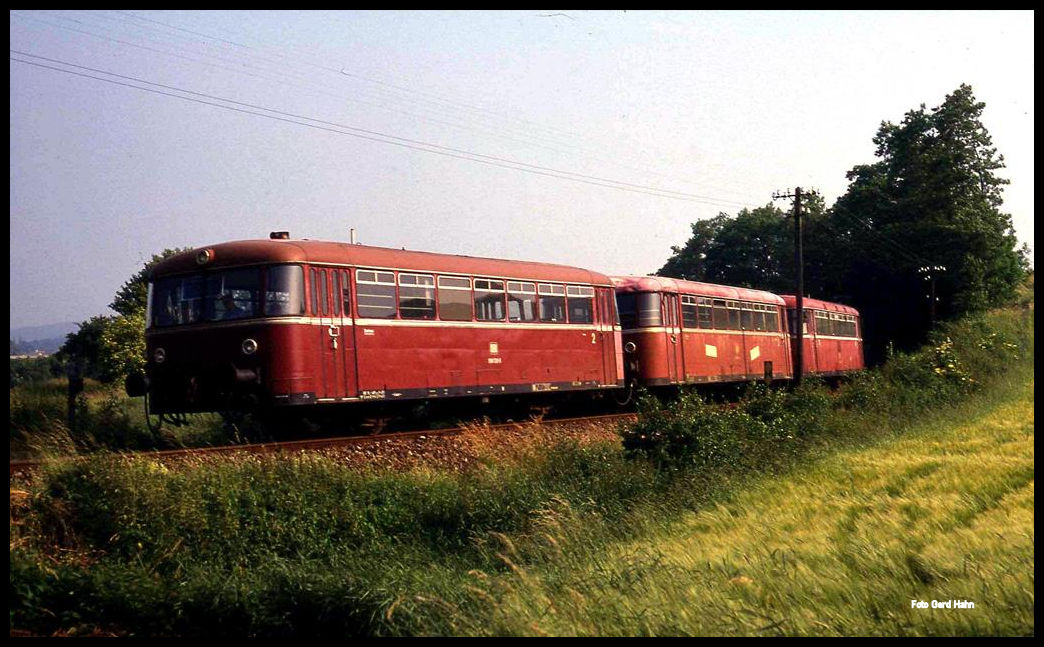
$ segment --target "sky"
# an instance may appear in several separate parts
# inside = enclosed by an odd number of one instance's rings
[[[981,120],[1006,164],[1003,211],[1011,214],[1019,242],[1033,247],[1034,17],[1031,11],[848,12],[656,11],[351,11],[325,12],[135,11],[12,11],[10,15],[10,260],[11,328],[79,320],[104,313],[121,285],[161,250],[253,238],[286,229],[295,238],[348,241],[352,228],[361,244],[572,265],[611,274],[654,273],[690,235],[692,222],[771,203],[790,209],[772,194],[797,187],[819,191],[829,207],[847,188],[846,171],[876,161],[873,139],[883,120],[898,124],[909,110],[937,107],[964,82],[985,105]]]

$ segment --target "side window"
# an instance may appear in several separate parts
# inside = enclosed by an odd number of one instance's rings
[[[483,321],[503,321],[505,317],[505,301],[504,282],[499,280],[475,278],[474,283],[474,299],[476,320]]]
[[[310,268],[310,286],[311,306],[310,313],[315,316],[319,311],[317,297],[318,291],[317,276],[317,272],[315,268]]]
[[[733,330],[741,330],[739,303],[735,301],[728,301],[726,307],[728,315],[728,329]]]
[[[765,317],[765,306],[757,303],[754,307],[753,318],[754,330],[763,332],[766,330]]]
[[[815,311],[815,330],[817,335],[828,336],[833,334],[832,328],[830,324],[831,323],[826,313]]]
[[[441,276],[438,280],[438,305],[440,319],[450,321],[472,321],[472,305],[471,282],[470,278]]]
[[[400,316],[404,319],[435,319],[435,300],[434,277],[429,275],[399,273],[399,292],[398,301]]]
[[[683,327],[688,328],[698,328],[698,311],[697,298],[690,295],[682,295],[681,299],[682,317]]]
[[[567,295],[569,318],[570,323],[593,323],[594,319],[594,311],[593,300],[594,292],[593,288],[578,286],[567,286]]]
[[[362,318],[375,318],[394,319],[396,315],[396,289],[394,273],[369,270],[356,270],[356,291],[358,316]]]
[[[753,321],[753,317],[752,306],[749,304],[742,304],[740,311],[740,324],[742,330],[754,330]]]
[[[634,293],[623,293],[621,292],[616,294],[618,322],[624,330],[637,327],[637,295]]]
[[[341,299],[343,307],[343,312],[344,316],[351,316],[351,293],[349,272],[345,270],[340,271],[341,279]]]
[[[769,310],[765,314],[766,326],[766,330],[770,332],[779,332],[779,321],[778,308],[772,305]]]
[[[615,293],[612,289],[604,288],[598,288],[598,300],[600,304],[600,323],[610,326],[615,325],[619,325],[619,321],[615,311]]]
[[[331,286],[330,298],[331,306],[331,314],[340,316],[341,312],[341,306],[339,296],[341,292],[340,283],[340,274],[342,273],[337,270],[330,270]]]
[[[328,285],[327,270],[318,270],[318,290],[319,310],[320,316],[325,316],[329,314],[328,299],[327,293]]]
[[[566,323],[565,287],[561,285],[543,284],[539,284],[538,287],[540,321],[545,322],[562,323]]]
[[[726,304],[725,300],[715,299],[712,301],[713,307],[713,328],[719,330],[727,330],[729,327],[728,311],[726,308]]]
[[[537,320],[537,297],[536,284],[527,282],[518,282],[508,281],[507,285],[508,299],[508,320],[513,321],[520,321],[525,322]]]
[[[709,329],[713,328],[712,309],[711,304],[713,300],[700,297],[697,300],[697,319],[698,327],[702,329]]]

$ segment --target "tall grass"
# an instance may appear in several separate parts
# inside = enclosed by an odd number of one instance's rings
[[[68,382],[62,378],[13,386],[10,392],[10,450],[12,458],[21,459],[87,454],[100,451],[140,450],[174,447],[226,444],[229,438],[218,415],[208,414],[192,416],[188,425],[180,427],[163,426],[158,434],[151,432],[145,419],[142,398],[128,398],[115,386],[102,384],[92,380],[85,380],[85,390],[76,396],[72,420],[69,415]]]
[[[577,531],[558,538],[558,545],[579,544],[557,559],[551,569],[542,565],[488,580],[480,586],[488,605],[469,632],[499,635],[1021,635],[1034,633],[1033,462],[1033,383],[1025,366],[1016,375],[1024,380],[1014,402],[998,395],[949,412],[876,446],[841,451],[780,478],[755,477],[743,487],[672,523],[662,524],[636,540],[593,546]],[[976,608],[911,609],[911,601],[969,600]]]
[[[920,354],[894,358],[896,365],[864,375],[834,396],[810,384],[797,394],[754,387],[738,406],[723,414],[692,396],[672,408],[646,403],[643,419],[622,432],[625,444],[547,440],[507,452],[487,442],[484,456],[465,470],[347,470],[334,456],[236,457],[165,467],[148,458],[101,455],[47,472],[11,500],[11,627],[43,633],[96,628],[147,636],[308,636],[472,634],[848,634],[1019,633],[1032,630],[1032,597],[1026,618],[1026,571],[1032,588],[1032,544],[1023,540],[1027,506],[1032,520],[1032,458],[1025,464],[1025,429],[1009,423],[1026,415],[1021,408],[993,434],[968,441],[984,411],[995,411],[1032,372],[1032,321],[1004,314],[947,330]],[[992,613],[919,623],[888,596],[941,595],[948,592],[995,605]],[[1013,520],[1016,536],[990,540],[1004,518]],[[855,446],[866,452],[838,464],[826,462]],[[943,550],[953,537],[966,537],[957,554]],[[992,577],[1003,583],[1003,594],[981,588]],[[796,482],[764,477],[767,472],[798,475]],[[946,425],[918,427],[945,413]],[[990,462],[999,441],[1007,458]],[[666,428],[662,443],[644,442]],[[950,439],[931,446],[932,433]],[[885,443],[908,438],[896,451]]]

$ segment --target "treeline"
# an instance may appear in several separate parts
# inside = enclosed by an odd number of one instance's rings
[[[1001,189],[1010,182],[995,173],[1005,167],[980,119],[985,104],[975,100],[971,86],[962,85],[936,108],[910,110],[899,125],[883,122],[874,139],[878,162],[856,166],[847,173],[850,188],[830,208],[814,193],[802,199],[805,295],[850,304],[862,312],[867,359],[876,364],[885,358],[890,343],[899,349],[911,349],[924,342],[934,323],[1012,302],[1016,289],[1029,270],[1027,245],[1018,248],[1010,214],[1002,212]],[[781,293],[795,293],[792,213],[771,204],[692,223],[692,237],[674,252],[657,274],[684,279],[759,288]]]
[[[19,339],[10,339],[10,355],[32,354],[37,352],[52,353],[58,350],[64,343],[66,337],[50,337],[52,338],[27,340]]]

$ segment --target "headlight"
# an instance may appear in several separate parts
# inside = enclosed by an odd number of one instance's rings
[[[156,363],[160,364],[164,362],[166,358],[166,354],[164,348],[157,348],[154,352],[153,358]]]
[[[255,353],[258,349],[258,345],[256,341],[252,339],[248,338],[243,341],[241,345],[241,349],[243,354],[247,355],[251,355]]]
[[[197,253],[196,257],[196,261],[198,265],[203,265],[207,263],[212,260],[213,256],[213,250],[209,249],[204,249]]]
[[[629,341],[624,344],[624,351],[627,353],[633,353],[636,351],[637,347],[635,343],[631,341]]]

